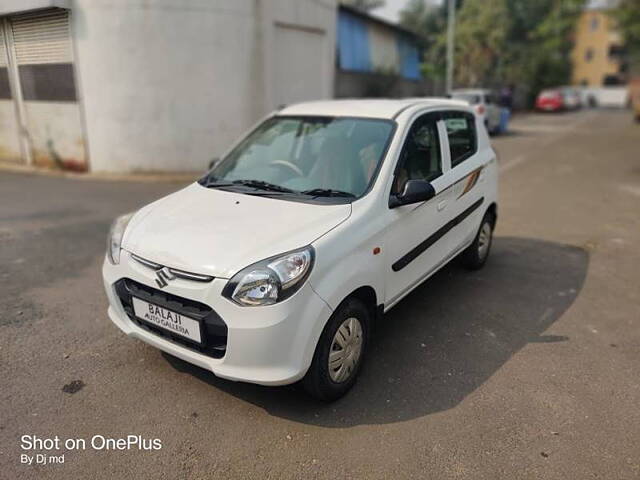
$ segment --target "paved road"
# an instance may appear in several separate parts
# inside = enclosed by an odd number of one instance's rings
[[[640,477],[640,130],[625,113],[584,112],[576,114],[520,117],[511,135],[495,139],[502,170],[500,220],[491,260],[483,271],[470,274],[453,265],[436,275],[389,313],[374,340],[368,365],[351,395],[329,406],[312,402],[295,387],[269,388],[227,382],[127,338],[108,322],[99,271],[110,219],[179,187],[171,184],[116,183],[0,173],[0,478],[37,478],[375,478],[494,479],[498,478],[619,479]],[[117,438],[132,434],[162,440],[160,451],[65,451],[65,465],[21,466],[19,440],[25,434],[89,439],[94,435]]]

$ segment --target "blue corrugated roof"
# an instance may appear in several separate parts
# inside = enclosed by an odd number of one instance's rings
[[[341,7],[338,11],[337,40],[338,58],[338,67],[344,70],[363,72],[372,72],[374,68],[371,52],[372,48],[369,32],[369,24],[374,23],[381,24],[388,28],[389,34],[395,37],[399,55],[398,74],[406,78],[416,80],[421,79],[420,68],[420,59],[419,48],[415,36],[407,32],[400,27],[394,27],[361,12],[356,12],[349,8]]]

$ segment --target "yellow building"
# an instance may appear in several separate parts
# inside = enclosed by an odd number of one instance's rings
[[[612,2],[600,1],[591,3],[580,16],[576,29],[574,49],[572,55],[573,67],[572,84],[593,87],[599,87],[605,85],[618,85],[626,83],[626,72],[627,68],[621,36],[616,29],[615,21],[607,12],[611,7]]]

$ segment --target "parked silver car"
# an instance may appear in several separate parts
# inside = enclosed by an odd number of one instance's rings
[[[451,92],[451,98],[468,102],[474,109],[480,118],[482,118],[489,133],[493,134],[500,133],[502,129],[501,124],[501,119],[503,107],[501,107],[492,91],[487,89],[456,89]]]

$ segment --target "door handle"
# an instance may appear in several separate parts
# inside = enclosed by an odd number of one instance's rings
[[[437,209],[438,211],[442,211],[446,206],[446,201],[444,200],[437,204]]]

